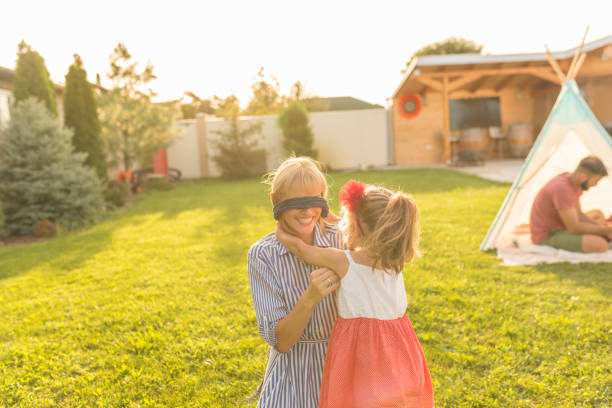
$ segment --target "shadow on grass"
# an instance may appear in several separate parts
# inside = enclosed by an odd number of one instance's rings
[[[559,281],[568,280],[573,281],[574,283],[583,287],[595,289],[603,295],[609,298],[612,297],[612,264],[608,263],[592,263],[574,264],[565,263],[561,264],[546,264],[533,266],[537,271],[554,274]]]
[[[41,265],[46,264],[55,271],[67,271],[78,268],[86,261],[99,252],[103,251],[112,238],[112,229],[99,226],[88,230],[73,233],[66,236],[58,237],[44,242],[21,246],[0,248],[0,280],[17,276],[27,272]]]
[[[228,226],[224,232],[238,237],[227,247],[218,249],[218,255],[228,257],[234,251],[243,252],[246,244],[245,229],[253,218],[268,214],[272,225],[272,208],[269,198],[268,187],[262,183],[260,177],[246,180],[230,181],[220,179],[186,180],[179,183],[174,190],[167,192],[153,192],[145,194],[133,207],[112,215],[109,219],[89,229],[40,243],[15,247],[0,248],[0,280],[16,276],[47,263],[55,270],[69,270],[77,268],[107,246],[115,230],[128,223],[135,222],[138,217],[160,212],[162,219],[174,219],[183,212],[203,209],[221,210],[218,226]],[[329,173],[328,178],[330,186],[329,198],[333,209],[338,211],[337,191],[351,177],[368,183],[385,185],[391,188],[400,188],[412,194],[442,192],[465,189],[483,189],[507,185],[502,183],[488,181],[474,176],[443,169],[404,169],[346,173]],[[199,234],[208,234],[215,226],[206,225]]]
[[[242,180],[205,179],[195,180],[185,180],[179,183],[174,190],[167,192],[154,192],[148,193],[146,202],[137,204],[137,210],[140,215],[152,212],[161,212],[164,219],[176,218],[180,213],[191,210],[236,207],[247,205],[253,205],[267,209],[271,212],[272,208],[269,198],[269,187],[261,182],[260,177]],[[408,193],[412,194],[446,192],[460,190],[477,189],[485,189],[493,187],[511,187],[506,183],[485,180],[479,177],[444,169],[403,169],[401,170],[383,170],[364,172],[340,173],[331,173],[327,175],[329,186],[329,196],[331,205],[337,208],[337,197],[338,191],[343,184],[350,179],[355,179],[372,184],[383,185],[393,189],[399,188]]]

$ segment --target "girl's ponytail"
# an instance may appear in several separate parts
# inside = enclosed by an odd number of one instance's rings
[[[387,203],[364,242],[364,246],[369,256],[374,259],[374,268],[380,267],[386,270],[392,270],[398,273],[402,271],[404,264],[420,256],[419,247],[420,234],[419,225],[419,213],[416,203],[413,198],[400,192],[392,193],[384,189],[392,195],[386,197]]]

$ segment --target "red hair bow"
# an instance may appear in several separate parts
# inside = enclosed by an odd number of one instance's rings
[[[339,191],[339,198],[341,203],[351,212],[356,213],[359,209],[360,204],[365,194],[366,184],[358,181],[353,180],[349,180]]]

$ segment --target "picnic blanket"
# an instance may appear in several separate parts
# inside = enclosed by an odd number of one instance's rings
[[[567,262],[575,264],[582,263],[612,262],[612,250],[602,253],[590,253],[590,254],[571,252],[543,245],[536,245],[531,242],[528,225],[524,224],[516,227],[512,234],[501,241],[503,245],[497,249],[498,257],[503,260],[503,264],[511,266],[524,265],[533,265],[545,263],[558,263]]]
[[[602,253],[592,253],[588,254],[571,252],[542,245],[531,245],[515,248],[498,248],[498,257],[502,259],[504,264],[509,266],[524,265],[533,265],[545,263],[556,263],[567,262],[575,264],[582,263],[589,263],[608,262],[612,263],[612,250]]]

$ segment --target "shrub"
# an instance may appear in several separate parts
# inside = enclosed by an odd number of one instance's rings
[[[284,138],[283,143],[283,147],[286,153],[290,155],[301,156],[308,156],[317,159],[318,154],[318,150],[313,148],[314,140],[313,134],[309,124],[309,119],[307,110],[301,102],[297,100],[294,101],[281,112],[278,118],[278,125],[282,130]]]
[[[166,178],[160,177],[149,177],[144,183],[144,190],[153,190],[168,191],[174,188],[173,184],[169,182]]]
[[[0,162],[4,164],[0,171],[0,198],[3,202],[6,234],[31,234],[36,226],[45,219],[68,228],[92,221],[104,208],[101,184],[93,169],[83,165],[85,153],[75,153],[71,143],[72,131],[60,128],[59,120],[48,112],[43,103],[33,97],[17,104],[7,128],[3,133],[3,142],[0,146]]]
[[[57,228],[52,222],[47,219],[43,219],[45,220],[40,221],[36,227],[33,232],[34,236],[39,237],[53,237],[57,232]]]
[[[127,200],[129,193],[127,184],[118,184],[114,183],[116,184],[110,186],[107,190],[104,191],[104,198],[107,203],[112,207],[118,208],[124,206]]]
[[[262,123],[256,123],[242,128],[239,126],[237,114],[233,114],[226,117],[227,130],[216,132],[221,137],[213,143],[217,149],[217,154],[212,158],[220,169],[223,177],[233,179],[256,176],[265,173],[267,169],[266,160],[266,150],[256,148],[258,142],[250,139],[261,131]]]

